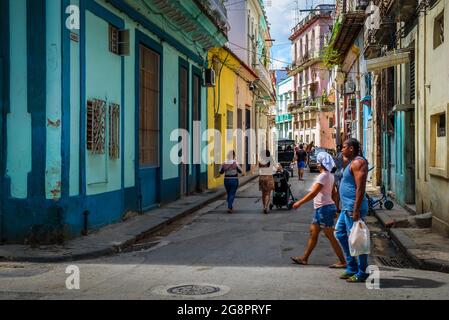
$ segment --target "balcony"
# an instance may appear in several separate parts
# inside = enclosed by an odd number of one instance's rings
[[[227,13],[227,9],[226,8],[221,0],[196,0],[197,4],[198,2],[201,7],[208,12],[210,18],[215,21],[215,22],[223,32],[227,34],[227,32],[229,29]]]
[[[319,51],[317,50],[309,50],[309,51],[304,54],[304,55],[300,57],[292,64],[292,68],[290,69],[289,76],[293,76],[302,71],[308,67],[316,63],[321,61],[321,56]]]
[[[213,47],[222,47],[227,41],[227,33],[226,10],[219,0],[193,0],[189,1],[179,0],[173,0],[169,1],[163,0],[124,0],[111,2],[111,4],[120,10],[125,11],[130,8],[140,13],[137,19],[141,23],[144,18],[149,19],[152,13],[159,15],[161,18],[160,28],[167,23],[178,26],[183,36],[198,44],[202,48],[209,49]]]
[[[329,19],[332,18],[332,14],[335,10],[335,6],[333,5],[318,5],[315,9],[314,11],[313,11],[297,24],[291,31],[291,35],[288,40],[293,40],[299,36],[307,27],[315,21],[321,18],[325,18]]]
[[[378,29],[365,29],[364,40],[364,53],[365,59],[372,59],[378,57],[382,54],[382,48],[386,47],[390,49],[394,48],[396,44],[395,42],[397,30],[396,26],[397,20],[396,14],[401,15],[398,10],[398,6],[400,1],[405,4],[407,0],[393,1],[395,0],[377,0],[373,3],[379,7],[380,23]],[[403,30],[399,30],[399,33],[403,33],[405,29]]]
[[[259,79],[259,82],[263,85],[261,86],[263,90],[264,98],[268,98],[271,99],[274,94],[274,91],[272,83],[270,74],[263,64],[259,62],[256,66],[256,73]]]
[[[354,42],[363,27],[367,14],[366,16],[365,10],[369,3],[367,0],[343,0],[343,5],[341,9],[339,19],[334,28],[334,32],[333,39],[331,43],[333,49],[339,52],[340,55],[345,56]]]

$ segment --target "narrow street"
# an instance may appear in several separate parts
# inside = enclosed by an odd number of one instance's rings
[[[220,299],[438,299],[449,297],[449,274],[407,268],[407,262],[400,257],[374,217],[368,217],[374,248],[369,264],[377,264],[380,269],[380,290],[368,290],[364,284],[349,284],[337,278],[341,271],[327,268],[337,260],[326,238],[322,236],[311,257],[309,266],[292,265],[289,256],[302,254],[308,235],[308,229],[312,216],[312,202],[298,211],[274,210],[267,215],[262,214],[257,179],[239,190],[235,205],[236,213],[227,215],[224,200],[217,201],[164,231],[159,235],[147,240],[151,245],[142,246],[143,250],[127,252],[99,259],[57,264],[0,263],[0,299]],[[80,290],[70,290],[66,289],[66,267],[74,264],[80,268]],[[297,198],[304,195],[310,186],[315,175],[306,172],[306,182],[298,182],[297,175],[290,180],[294,194]],[[174,294],[168,293],[168,289],[178,287],[182,285],[202,285],[203,295],[187,296],[180,290],[171,290]],[[393,257],[404,264],[404,269],[384,266],[375,256]]]

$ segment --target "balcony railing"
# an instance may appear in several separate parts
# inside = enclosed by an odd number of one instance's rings
[[[342,11],[340,11],[344,14],[345,13],[360,11],[365,11],[370,2],[369,0],[343,0],[342,3]]]
[[[315,9],[314,11],[313,11],[302,20],[293,28],[292,27],[291,34],[292,36],[299,32],[310,22],[315,18],[326,17],[331,17],[332,12],[336,9],[334,5],[318,5]]]

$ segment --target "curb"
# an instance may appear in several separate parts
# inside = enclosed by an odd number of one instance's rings
[[[104,256],[120,253],[137,242],[144,237],[145,237],[162,229],[168,225],[195,212],[226,195],[226,190],[217,190],[217,191],[204,199],[204,201],[188,206],[178,214],[165,220],[164,221],[137,235],[133,236],[129,239],[121,243],[108,247],[87,252],[64,255],[34,257],[18,256],[20,257],[6,256],[0,256],[0,262],[20,262],[43,263],[53,263],[75,261],[98,258]],[[239,189],[259,177],[257,174],[249,176],[245,181],[240,180]]]
[[[402,253],[409,259],[413,266],[419,269],[423,270],[441,272],[445,273],[449,273],[449,262],[437,259],[422,259],[416,256],[413,252],[413,250],[419,249],[415,242],[409,237],[400,229],[392,228],[387,228],[387,232],[393,241]]]

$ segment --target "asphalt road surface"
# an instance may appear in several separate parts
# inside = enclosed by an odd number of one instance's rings
[[[373,250],[369,263],[380,268],[380,289],[368,289],[365,283],[351,284],[337,278],[342,270],[328,269],[329,265],[338,261],[323,235],[309,261],[310,266],[293,265],[289,256],[302,254],[308,237],[308,228],[312,218],[312,203],[308,204],[298,211],[274,210],[267,215],[262,214],[262,207],[257,180],[239,190],[234,214],[227,214],[224,200],[217,201],[161,233],[146,240],[140,250],[92,260],[54,264],[0,263],[0,299],[224,299],[443,299],[449,299],[449,274],[425,271],[404,267],[390,267],[380,262],[376,256],[401,258],[373,217],[369,217],[370,228],[373,233]],[[303,196],[311,186],[315,174],[306,173],[306,181],[300,183],[296,176],[290,180],[295,197]],[[66,272],[70,264],[79,269],[79,290],[70,276]]]

